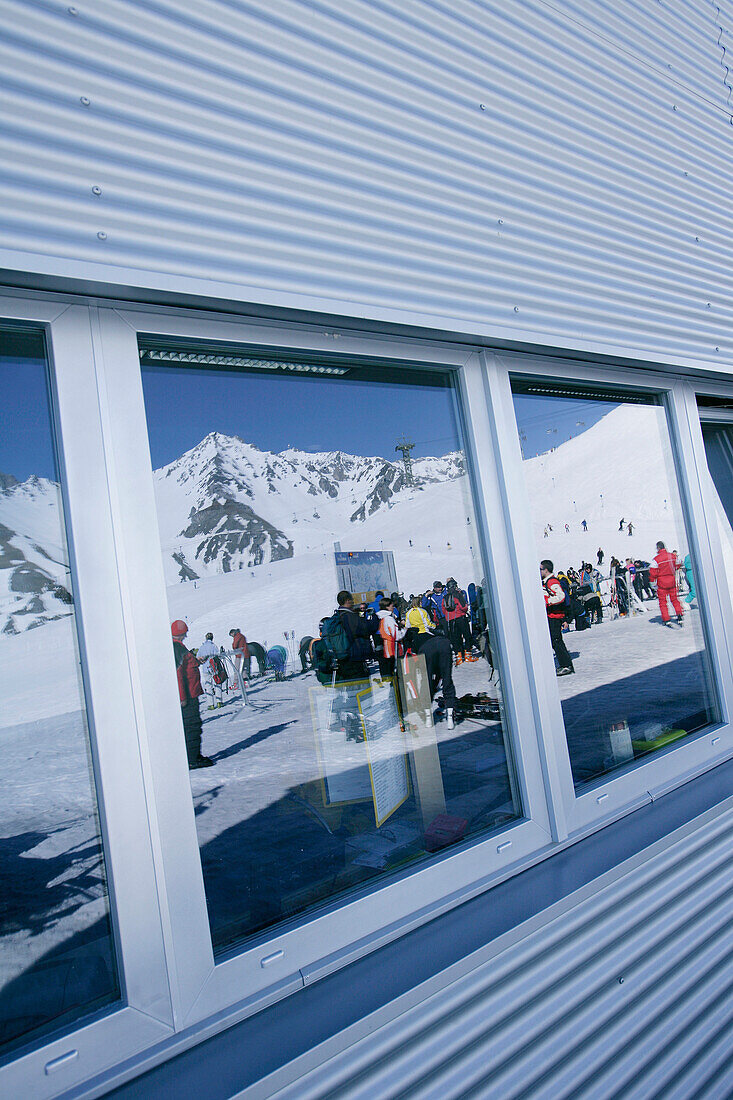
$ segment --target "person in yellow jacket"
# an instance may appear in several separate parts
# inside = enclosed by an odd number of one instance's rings
[[[432,633],[434,625],[428,613],[421,605],[421,597],[418,595],[411,598],[411,604],[406,616],[406,623],[408,628],[412,627],[418,630],[420,634]]]

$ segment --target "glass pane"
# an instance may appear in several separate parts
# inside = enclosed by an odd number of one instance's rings
[[[709,470],[717,493],[716,512],[723,550],[729,587],[733,600],[733,425],[702,424],[702,429]]]
[[[716,721],[717,710],[685,524],[664,407],[647,396],[586,390],[538,382],[514,381],[514,403],[533,518],[538,562],[538,584],[543,584],[548,620],[548,642],[552,643],[573,777],[577,785],[646,758]]]
[[[408,866],[415,866],[446,846],[497,828],[519,815],[505,739],[497,653],[454,389],[447,375],[360,367],[355,364],[245,360],[228,355],[144,349],[143,379],[171,621],[183,644],[174,646],[209,915],[216,950]]]
[[[0,1039],[3,1050],[119,998],[104,864],[90,756],[69,563],[48,398],[46,359],[42,335],[0,327],[0,372],[4,410],[0,466],[0,670],[3,703],[0,719],[3,771],[0,826]]]

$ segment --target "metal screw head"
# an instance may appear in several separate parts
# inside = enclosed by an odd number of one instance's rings
[[[90,99],[86,96],[81,96],[80,98],[80,102],[83,106],[87,107],[90,106]]]
[[[107,238],[107,233],[103,231],[99,231],[97,234],[98,239],[102,241],[106,240]]]
[[[92,193],[96,196],[100,196],[102,193],[102,188],[97,185],[96,185],[92,187]]]

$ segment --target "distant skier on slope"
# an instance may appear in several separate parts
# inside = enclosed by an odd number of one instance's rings
[[[625,519],[626,518],[622,517],[619,522],[619,526],[618,531],[622,532],[624,528]]]
[[[670,625],[671,618],[667,604],[669,599],[677,616],[678,625],[684,625],[683,610],[677,594],[676,579],[676,564],[674,556],[666,549],[663,540],[656,543],[657,553],[649,570],[650,580],[657,582],[657,593],[661,616],[665,625]]]

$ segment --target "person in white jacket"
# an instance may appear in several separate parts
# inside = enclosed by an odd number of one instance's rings
[[[215,682],[219,679],[218,672],[212,659],[219,656],[219,647],[215,645],[212,633],[207,633],[205,641],[199,648],[197,652],[197,658],[201,664],[202,684],[206,693],[210,700],[208,709],[214,709],[223,705],[223,686],[221,682]]]
[[[379,603],[379,610],[377,614],[379,621],[379,633],[383,643],[383,653],[378,657],[380,672],[380,676],[384,679],[393,677],[395,670],[395,662],[397,642],[405,636],[406,628],[399,626],[394,614],[394,604],[390,597],[383,597]]]

